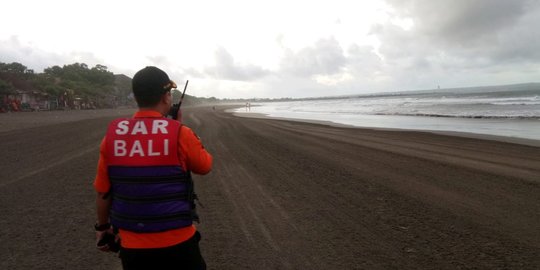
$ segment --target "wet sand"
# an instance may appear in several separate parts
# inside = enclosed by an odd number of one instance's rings
[[[207,176],[195,177],[196,187],[204,207],[199,209],[201,224],[197,225],[203,236],[201,247],[210,269],[540,269],[540,147],[420,132],[394,131],[333,127],[319,124],[265,119],[239,118],[218,108],[189,108],[184,113],[185,123],[196,131],[215,158],[214,170]],[[119,261],[114,255],[101,253],[94,249],[94,194],[91,184],[95,172],[99,143],[110,120],[126,111],[89,116],[89,112],[74,116],[67,112],[71,121],[55,121],[45,117],[36,125],[35,113],[20,113],[16,122],[7,121],[7,115],[0,115],[0,190],[3,194],[0,198],[0,269],[121,269]]]

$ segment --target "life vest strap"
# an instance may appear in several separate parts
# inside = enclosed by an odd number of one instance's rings
[[[171,176],[110,176],[111,183],[134,184],[145,184],[168,183],[191,182],[191,177],[186,175],[175,175]]]
[[[165,195],[153,196],[147,196],[143,197],[139,196],[128,196],[116,194],[113,194],[113,200],[116,200],[129,203],[140,203],[144,204],[149,203],[157,203],[173,201],[182,201],[189,200],[190,194],[184,192],[179,193],[174,193]]]
[[[193,220],[193,211],[184,211],[173,214],[168,215],[152,216],[130,216],[119,214],[115,211],[111,211],[111,217],[119,221],[137,223],[137,222],[156,223],[164,222],[168,221],[185,220]]]

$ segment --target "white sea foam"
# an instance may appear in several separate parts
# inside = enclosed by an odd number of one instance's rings
[[[419,130],[452,131],[514,137],[540,140],[540,92],[525,92],[513,91],[476,94],[460,93],[405,94],[380,96],[369,96],[308,100],[301,100],[282,102],[269,102],[253,103],[249,112],[263,114],[273,117],[327,121],[343,124],[362,127],[393,128]],[[246,112],[246,108],[240,108],[237,112]]]

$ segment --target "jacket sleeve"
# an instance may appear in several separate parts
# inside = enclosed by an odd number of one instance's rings
[[[93,184],[96,191],[105,193],[109,191],[110,187],[110,180],[109,180],[107,168],[105,158],[106,145],[105,138],[103,138],[103,139],[100,146],[100,155],[97,168],[96,176]]]
[[[191,129],[185,126],[182,126],[180,132],[179,141],[180,139],[180,150],[185,158],[187,169],[192,171],[194,173],[203,175],[209,173],[211,170],[213,159],[212,155],[208,153],[202,144],[200,140]]]

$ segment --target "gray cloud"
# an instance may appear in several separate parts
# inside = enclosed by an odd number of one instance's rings
[[[254,80],[259,79],[270,74],[270,72],[258,66],[247,64],[242,65],[242,64],[235,63],[233,56],[224,48],[221,47],[216,50],[214,54],[215,60],[215,66],[205,68],[204,73],[209,76],[214,78],[221,79],[233,80],[238,81],[250,81]]]
[[[415,25],[410,31],[406,31],[394,25],[388,24],[375,26],[372,32],[382,41],[381,53],[392,58],[405,58],[421,54],[431,57],[454,57],[467,59],[467,63],[474,66],[489,62],[497,63],[516,57],[523,58],[523,55],[533,55],[536,60],[539,31],[534,25],[539,22],[539,8],[536,1],[524,0],[509,1],[503,0],[480,0],[476,1],[462,0],[451,1],[437,0],[408,0],[402,1],[388,0],[396,9],[396,16],[400,18],[411,18]]]
[[[186,68],[182,69],[182,73],[189,77],[202,78],[204,78],[205,74],[200,71],[194,68],[189,67],[191,68]]]
[[[373,26],[371,34],[379,39],[380,45],[377,54],[374,47],[349,44],[345,52],[334,38],[321,39],[314,44],[296,51],[284,47],[279,36],[277,42],[282,45],[284,53],[278,73],[279,79],[290,82],[287,84],[268,80],[276,89],[304,89],[301,96],[329,95],[329,91],[334,90],[352,93],[380,91],[392,91],[435,88],[439,84],[444,87],[465,86],[534,81],[540,65],[540,33],[535,26],[540,24],[540,8],[532,1],[521,0],[517,1],[489,0],[473,1],[464,0],[450,1],[407,0],[403,1],[388,0],[395,8],[394,18],[413,20],[414,26],[407,30],[390,22]],[[337,82],[337,84],[322,85],[313,79],[322,74],[324,80]]]
[[[518,22],[506,31],[499,34],[497,46],[492,46],[488,52],[490,57],[501,62],[536,62],[540,60],[540,29],[536,26],[540,25],[540,8],[536,7],[522,16]]]
[[[346,43],[333,37],[326,37],[298,49],[287,48],[286,34],[278,35],[275,40],[283,52],[277,70],[268,70],[256,64],[242,63],[224,48],[218,48],[214,53],[215,63],[203,69],[183,66],[170,61],[166,56],[148,56],[148,64],[159,66],[168,72],[172,79],[180,83],[185,78],[210,79],[219,89],[219,79],[232,80],[226,85],[238,85],[246,91],[253,91],[253,96],[311,96],[397,90],[434,88],[439,84],[443,87],[451,87],[539,81],[540,60],[540,5],[538,0],[386,0],[394,9],[390,15],[391,21],[372,26],[371,35],[380,42],[378,47]],[[135,70],[127,69],[114,69],[90,53],[79,52],[59,54],[45,52],[28,43],[22,43],[15,36],[7,40],[0,40],[0,62],[20,62],[37,71],[52,65],[70,64],[76,61],[93,65],[99,63],[107,65],[111,71],[132,75]],[[394,19],[410,19],[415,23],[411,29],[404,29],[396,24]]]
[[[532,0],[477,0],[473,1],[467,0],[456,0],[452,1],[442,0],[387,0],[388,3],[395,7],[398,16],[407,17],[412,17],[416,23],[419,31],[436,38],[440,38],[446,41],[453,41],[459,43],[468,42],[491,35],[504,29],[509,28],[519,20],[534,3]]]
[[[149,62],[153,65],[160,68],[164,69],[168,69],[170,67],[174,65],[175,64],[166,57],[167,56],[159,55],[156,55],[152,56],[148,56],[146,57]]]
[[[20,42],[17,36],[12,36],[6,40],[0,40],[0,61],[5,62],[18,62],[37,72],[41,72],[45,68],[55,65],[71,64],[75,62],[85,63],[90,66],[93,66],[97,64],[104,64],[104,62],[91,53],[85,52],[72,52],[64,54],[59,54],[48,52],[35,48],[30,45],[24,44]]]
[[[530,73],[513,72],[517,70],[540,68],[540,32],[536,26],[540,24],[540,6],[537,1],[521,0],[514,1],[496,0],[480,0],[476,1],[462,0],[451,1],[437,0],[387,0],[394,8],[394,19],[411,19],[414,23],[412,28],[406,30],[390,22],[373,26],[371,33],[380,40],[379,52],[385,60],[381,72],[393,81],[393,86],[407,89],[432,87],[438,83],[456,86],[521,82],[538,80]]]
[[[42,70],[50,65],[48,63],[57,63],[64,59],[59,55],[44,52],[30,47],[30,46],[21,44],[17,36],[12,36],[6,40],[0,40],[0,61],[5,62],[17,62],[21,63],[25,65],[29,68],[34,69],[37,71]]]
[[[281,62],[281,71],[287,73],[299,76],[324,75],[330,75],[340,72],[346,63],[346,59],[343,53],[343,50],[337,41],[333,38],[327,39],[320,39],[311,47],[307,47],[295,52],[290,49],[285,49],[285,54]]]
[[[356,44],[352,44],[347,51],[347,65],[354,74],[368,77],[378,72],[382,69],[382,62],[379,56],[374,52],[374,48],[370,46],[360,46]]]

